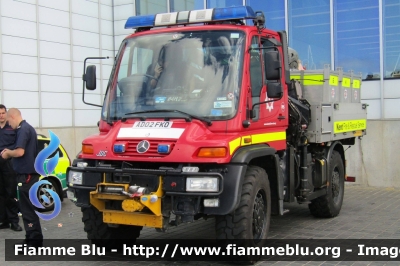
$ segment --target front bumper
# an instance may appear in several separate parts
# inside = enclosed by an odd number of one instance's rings
[[[238,206],[240,199],[240,190],[247,167],[245,164],[229,164],[227,165],[213,165],[206,171],[193,173],[183,172],[177,169],[148,169],[126,168],[121,169],[109,167],[69,167],[67,171],[67,176],[69,176],[69,171],[75,171],[82,172],[82,185],[78,185],[69,183],[69,193],[68,198],[72,200],[77,206],[84,207],[94,206],[101,211],[106,212],[111,211],[121,216],[119,220],[132,220],[133,216],[143,213],[139,211],[129,212],[122,210],[111,209],[106,201],[122,201],[129,199],[123,195],[112,195],[99,192],[99,186],[110,185],[119,186],[123,186],[125,191],[132,185],[138,183],[137,185],[146,185],[150,188],[151,194],[158,193],[160,208],[160,212],[151,210],[151,214],[157,217],[161,217],[166,214],[166,211],[171,211],[176,215],[194,215],[198,214],[215,215],[223,215],[231,213]],[[186,177],[192,177],[197,176],[216,177],[220,180],[218,192],[186,192]],[[219,207],[206,207],[202,204],[204,199],[215,199],[219,199]],[[142,198],[138,201],[143,204]]]

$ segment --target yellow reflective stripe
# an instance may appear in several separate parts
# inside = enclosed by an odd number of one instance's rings
[[[310,86],[315,85],[323,85],[324,83],[324,79],[323,75],[304,75],[304,77],[302,81],[303,84],[306,85]]]
[[[338,86],[338,76],[331,75],[330,78],[329,84],[334,86]]]
[[[234,140],[229,142],[230,155],[234,154],[233,153],[236,149],[237,148],[241,146],[241,138],[239,138],[241,137],[237,138]]]
[[[264,143],[272,141],[285,140],[286,138],[286,132],[284,131],[280,132],[268,133],[261,134],[258,134],[252,135],[252,144]]]
[[[266,143],[269,142],[273,141],[286,140],[286,130],[281,132],[266,133],[260,134],[256,134],[248,136],[244,136],[240,138],[237,138],[229,142],[230,155],[232,155],[235,150],[239,147],[242,146],[246,146],[252,144]],[[251,137],[253,142],[249,143],[244,143],[244,138],[248,138]]]
[[[251,145],[252,143],[252,141],[251,141],[248,143],[246,143],[244,142],[246,138],[251,140],[252,136],[250,135],[248,136],[243,136],[241,139],[241,145],[243,146],[247,145]]]
[[[342,81],[342,86],[345,87],[346,87],[350,88],[351,84],[351,79],[349,78],[343,78]]]
[[[361,119],[363,120],[354,120],[340,121],[334,122],[334,133],[340,133],[352,131],[362,130],[366,129],[366,119]]]
[[[353,88],[356,89],[360,89],[361,83],[361,81],[356,79],[354,80],[353,81]]]

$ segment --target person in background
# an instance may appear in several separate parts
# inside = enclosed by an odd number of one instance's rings
[[[16,176],[12,166],[11,160],[7,160],[0,157],[0,229],[10,228],[15,231],[23,231],[19,223],[18,211],[17,192],[17,187]],[[7,109],[3,104],[0,104],[0,152],[5,149],[9,149],[13,148],[16,137],[16,133],[14,129],[9,125],[6,119]]]
[[[289,47],[288,49],[289,59],[289,66],[291,70],[306,70],[306,69],[302,64],[301,60],[299,58],[297,51]]]
[[[29,245],[36,246],[41,246],[43,241],[43,236],[39,218],[35,212],[35,209],[29,198],[29,191],[33,184],[39,181],[40,175],[36,173],[34,166],[35,159],[38,153],[37,146],[37,134],[34,128],[24,120],[22,119],[21,112],[15,108],[10,108],[7,114],[7,120],[11,127],[17,131],[16,141],[13,150],[7,148],[2,151],[1,156],[5,159],[13,158],[12,163],[17,177],[16,179],[19,187],[20,201],[20,208],[22,215],[26,234],[24,242]]]

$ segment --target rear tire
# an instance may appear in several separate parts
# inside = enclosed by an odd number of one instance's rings
[[[271,199],[269,182],[268,177],[264,169],[256,166],[249,166],[246,173],[242,187],[240,203],[237,209],[231,214],[216,217],[216,236],[218,240],[232,240],[236,239],[241,240],[246,240],[246,245],[251,246],[263,246],[269,230],[271,210]]]
[[[328,179],[327,194],[311,201],[309,205],[309,209],[312,215],[316,217],[323,218],[329,218],[337,216],[340,212],[343,201],[344,193],[344,167],[342,158],[338,151],[333,151],[331,156],[329,166],[330,164]]]
[[[133,245],[136,241],[139,236],[143,226],[120,225],[117,227],[110,227],[105,223],[103,221],[103,216],[102,212],[100,212],[94,207],[92,206],[88,208],[82,208],[81,210],[83,214],[82,221],[84,224],[84,230],[87,234],[87,238],[94,244],[108,248],[113,248],[122,247],[123,244],[129,245]]]

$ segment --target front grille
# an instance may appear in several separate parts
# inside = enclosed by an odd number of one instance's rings
[[[156,191],[159,185],[159,175],[139,174],[117,173],[113,173],[112,178],[112,183],[125,184],[134,185],[142,187],[146,187],[149,191],[154,192]]]
[[[83,175],[83,179],[82,177],[83,182],[82,184],[83,186],[87,186],[96,187],[97,184],[101,182],[102,178],[102,173],[94,172],[84,172]]]
[[[150,143],[150,147],[147,152],[142,153],[138,153],[137,150],[137,146],[141,140],[126,140],[125,139],[128,144],[124,153],[116,153],[116,155],[124,156],[149,157],[164,157],[168,155],[168,154],[157,153],[158,144],[165,144],[170,145],[170,151],[171,153],[175,143],[175,141],[166,141],[158,139],[152,139],[150,140],[146,140]],[[119,142],[123,142],[123,140],[119,140]]]

